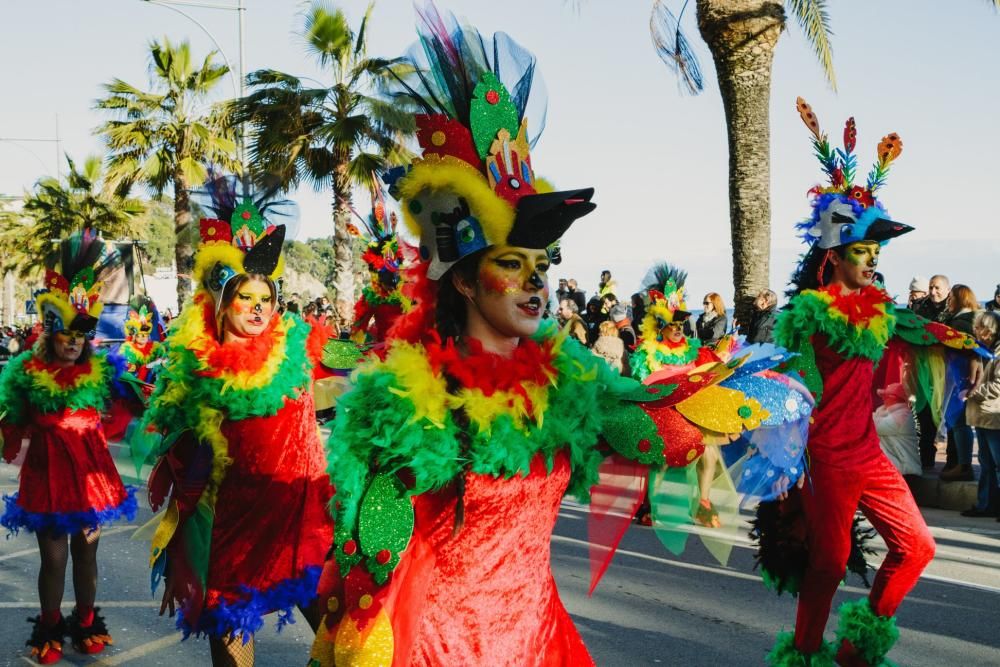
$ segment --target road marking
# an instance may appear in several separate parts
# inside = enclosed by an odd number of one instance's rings
[[[988,586],[983,584],[979,584],[937,575],[923,573],[920,578],[942,583],[952,584],[955,585],[993,593],[1000,594],[1000,588]]]
[[[38,553],[39,551],[38,547],[27,549],[7,554],[0,556],[0,562],[32,554]],[[103,537],[127,531],[134,531],[137,527],[133,525],[127,525],[123,526],[111,527],[106,529],[102,529],[101,537]]]
[[[104,608],[159,608],[160,602],[156,600],[142,601],[109,601],[99,600],[97,606]],[[38,609],[38,602],[0,602],[0,609]],[[62,606],[71,606],[75,605],[75,600],[71,599],[65,599]]]
[[[725,569],[680,561],[671,560],[642,553],[622,549],[618,549],[615,553],[671,566],[676,568],[716,574],[750,581],[761,582],[760,576],[745,573],[730,569]],[[573,544],[589,548],[590,542],[553,534],[552,539],[556,541]],[[868,589],[851,586],[842,586],[840,589],[867,595]]]
[[[148,643],[140,645],[127,651],[117,654],[108,656],[90,663],[95,667],[110,667],[123,664],[128,661],[154,653],[180,642],[183,635],[179,632],[172,632],[171,634]]]

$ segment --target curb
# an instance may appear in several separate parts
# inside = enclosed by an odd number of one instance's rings
[[[976,481],[948,482],[941,481],[936,472],[919,476],[911,475],[906,478],[917,504],[921,507],[934,508],[957,511],[964,511],[975,505],[977,501],[978,486]]]

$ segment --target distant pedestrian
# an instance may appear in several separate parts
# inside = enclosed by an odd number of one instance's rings
[[[997,356],[985,366],[982,376],[968,393],[965,411],[967,423],[976,429],[979,448],[980,478],[976,505],[962,513],[963,516],[972,517],[995,516],[1000,510],[1000,416],[1000,312],[981,310],[974,317],[974,329],[977,339]]]
[[[989,301],[985,304],[985,310],[992,312],[1000,312],[1000,284],[997,284],[993,299]]]
[[[562,327],[569,325],[569,334],[583,345],[587,345],[587,326],[579,314],[575,301],[569,298],[565,298],[560,301],[559,308],[557,312],[557,319]]]
[[[632,306],[631,320],[636,327],[645,317],[646,308],[645,301],[641,293],[634,293],[631,297],[631,308]]]
[[[618,330],[611,321],[604,321],[598,327],[598,336],[592,349],[595,354],[601,357],[613,368],[620,373],[623,373],[625,364],[625,346],[618,334]]]
[[[913,310],[917,302],[922,300],[927,297],[929,288],[929,281],[925,278],[921,276],[915,276],[911,281],[909,285],[909,293],[907,305],[909,309]]]
[[[913,309],[917,315],[936,322],[943,322],[947,319],[946,302],[950,289],[950,282],[947,276],[939,274],[932,276],[929,282],[927,296],[914,302]]]
[[[749,322],[741,332],[745,335],[747,343],[773,343],[773,332],[776,320],[777,294],[770,289],[760,290],[754,302],[754,308]]]
[[[712,292],[707,294],[703,300],[703,312],[696,320],[697,337],[707,346],[713,346],[725,335],[728,327],[728,319],[725,313],[725,305],[719,293]]]
[[[617,288],[616,282],[612,278],[611,272],[606,269],[601,272],[600,279],[598,286],[597,297],[603,297],[608,294],[613,294]]]
[[[568,294],[566,295],[576,303],[579,313],[585,313],[587,303],[585,291],[579,289],[576,279],[570,278],[567,282]]]

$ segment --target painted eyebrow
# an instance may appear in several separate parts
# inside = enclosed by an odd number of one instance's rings
[[[494,260],[502,260],[510,256],[514,256],[519,259],[526,260],[534,259],[536,264],[544,263],[549,264],[549,258],[547,253],[541,252],[533,258],[519,251],[514,250],[510,250],[494,258]]]

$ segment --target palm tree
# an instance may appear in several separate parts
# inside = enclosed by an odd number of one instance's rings
[[[145,91],[117,78],[104,86],[107,96],[96,102],[96,108],[110,112],[113,118],[97,128],[96,133],[102,135],[109,150],[107,162],[109,180],[120,191],[127,192],[134,183],[143,185],[159,198],[169,186],[173,187],[178,306],[182,307],[192,292],[190,275],[193,267],[193,247],[189,230],[192,220],[189,190],[202,184],[207,176],[207,165],[213,164],[227,171],[242,172],[236,151],[235,128],[226,123],[223,105],[209,105],[208,99],[215,86],[229,73],[228,67],[212,62],[216,52],[210,52],[198,67],[193,63],[188,41],[175,45],[165,38],[162,42],[154,41],[150,44],[151,91]]]
[[[103,173],[101,158],[88,157],[80,170],[73,160],[67,157],[68,173],[62,181],[49,177],[39,179],[31,193],[26,193],[21,212],[6,211],[0,214],[0,273],[10,270],[23,277],[36,273],[52,250],[52,240],[62,238],[85,227],[92,227],[108,238],[133,237],[146,210],[145,204],[137,199],[124,196],[108,187]]]
[[[748,322],[755,294],[769,286],[770,232],[770,87],[774,49],[785,26],[786,10],[794,16],[811,44],[832,87],[836,86],[830,42],[831,33],[826,0],[695,0],[699,31],[713,56],[726,117],[729,147],[729,193],[736,319]],[[655,0],[650,24],[654,45],[662,59],[680,75],[688,90],[696,95],[701,89],[700,74],[694,54],[680,30],[679,21],[667,8],[664,0]],[[989,0],[995,8],[1000,8],[1000,0]]]
[[[374,4],[370,4],[355,33],[342,11],[316,0],[305,13],[301,36],[307,49],[330,76],[328,84],[306,85],[302,78],[274,70],[258,70],[247,77],[253,92],[233,105],[233,122],[247,123],[251,161],[259,175],[278,178],[285,188],[309,182],[318,189],[331,187],[333,193],[334,285],[338,318],[343,326],[351,321],[355,293],[353,236],[348,232],[354,186],[372,187],[374,171],[411,159],[403,142],[413,131],[412,115],[375,95],[398,61],[368,56],[365,38]]]

